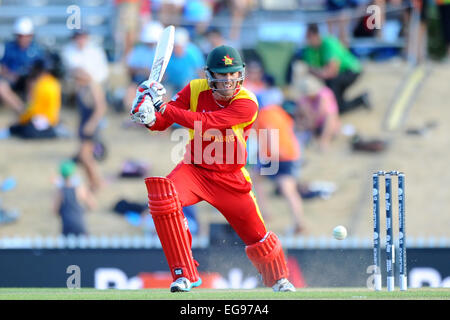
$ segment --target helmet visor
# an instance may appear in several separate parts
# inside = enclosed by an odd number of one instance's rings
[[[243,82],[245,77],[245,68],[239,68],[241,69],[235,72],[239,72],[238,76],[230,77],[224,76],[230,73],[219,73],[211,72],[211,70],[206,69],[205,71],[210,88],[215,92],[218,92],[223,95],[228,96],[234,94],[234,90],[240,86]]]

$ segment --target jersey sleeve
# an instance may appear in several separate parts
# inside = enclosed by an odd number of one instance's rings
[[[194,129],[195,122],[201,122],[203,132],[209,129],[223,129],[230,128],[235,125],[249,122],[249,123],[253,122],[256,118],[258,107],[256,103],[250,99],[237,99],[224,109],[216,111],[204,112],[193,112],[181,109],[170,103],[167,106],[163,116],[166,120],[177,123],[189,129]]]

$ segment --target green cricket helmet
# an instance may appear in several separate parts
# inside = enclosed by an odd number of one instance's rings
[[[227,82],[230,80],[221,79],[217,79],[214,77],[214,73],[219,73],[223,74],[228,73],[240,72],[239,78],[235,79],[236,84],[235,88],[239,89],[243,82],[245,77],[245,64],[237,50],[229,46],[223,45],[213,49],[209,54],[207,58],[205,72],[209,87],[214,91],[221,91],[217,89],[215,84],[219,82]]]

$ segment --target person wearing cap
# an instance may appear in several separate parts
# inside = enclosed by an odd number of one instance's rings
[[[61,54],[62,61],[69,77],[73,77],[78,83],[86,84],[92,82],[100,84],[104,84],[107,80],[109,73],[108,61],[104,49],[90,40],[89,30],[82,28],[80,29],[74,29],[70,43],[63,47]]]
[[[313,136],[317,138],[319,150],[326,151],[329,147],[333,139],[338,135],[340,128],[340,124],[338,104],[334,95],[333,91],[312,75],[307,75],[295,81],[294,81],[289,90],[296,103],[297,107],[296,115],[298,119],[299,129],[309,137]]]
[[[203,201],[210,203],[221,213],[245,244],[245,251],[248,257],[262,277],[265,286],[272,287],[275,292],[295,291],[294,286],[289,282],[287,265],[280,241],[274,232],[267,229],[252,190],[252,183],[249,173],[245,168],[247,157],[246,149],[248,134],[258,114],[258,102],[254,94],[242,86],[245,76],[245,64],[237,50],[228,46],[220,46],[213,49],[207,57],[205,71],[206,79],[193,79],[168,102],[162,102],[166,91],[160,83],[152,81],[144,81],[139,87],[130,114],[133,121],[144,126],[151,131],[163,131],[175,123],[188,129],[190,140],[186,147],[184,157],[166,177],[150,177],[145,179],[149,200],[149,208],[173,278],[173,282],[170,287],[170,292],[185,292],[202,284],[197,268],[198,263],[192,255],[191,244],[192,236],[186,223],[181,208]]]
[[[205,64],[205,59],[203,54],[199,48],[195,44],[190,41],[190,37],[186,28],[176,28],[174,39],[174,47],[172,55],[166,71],[166,80],[168,89],[172,92],[177,92],[183,88],[189,81],[202,76],[203,68]]]
[[[143,26],[140,35],[140,43],[134,46],[126,58],[126,63],[129,76],[131,81],[127,89],[124,99],[124,105],[129,106],[135,97],[135,93],[138,85],[148,79],[153,61],[157,43],[163,31],[163,27],[161,23],[157,21],[152,21]]]
[[[9,107],[18,113],[23,112],[25,107],[25,99],[27,88],[27,76],[34,62],[41,59],[45,59],[45,52],[34,40],[34,26],[32,20],[27,17],[23,17],[16,20],[13,29],[15,39],[5,44],[4,54],[0,61],[0,99]]]
[[[61,181],[57,182],[58,188],[54,202],[54,210],[61,220],[61,233],[66,236],[69,235],[82,235],[87,234],[87,230],[84,216],[86,209],[91,210],[96,207],[96,202],[89,190],[82,184],[80,178],[75,174],[76,170],[76,164],[71,160],[61,162],[59,170]]]

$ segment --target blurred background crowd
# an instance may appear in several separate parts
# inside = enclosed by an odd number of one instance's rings
[[[152,232],[152,222],[148,218],[143,177],[150,174],[165,176],[175,164],[169,161],[170,156],[160,144],[164,140],[170,145],[169,135],[152,135],[130,123],[128,113],[138,84],[148,78],[157,40],[165,26],[174,25],[176,29],[174,50],[163,82],[168,90],[168,99],[192,80],[203,76],[206,56],[212,48],[224,44],[236,47],[243,55],[246,65],[245,86],[256,94],[260,105],[256,128],[275,128],[280,130],[280,162],[295,164],[280,168],[279,174],[269,178],[260,175],[257,166],[251,166],[255,189],[266,223],[279,220],[277,209],[269,204],[275,196],[284,201],[287,217],[280,229],[293,234],[315,234],[314,224],[308,225],[308,213],[303,202],[310,199],[330,199],[336,190],[336,181],[306,182],[301,173],[308,167],[307,154],[311,151],[325,159],[333,153],[333,144],[343,135],[350,138],[354,149],[370,153],[382,152],[386,146],[378,140],[362,141],[351,124],[343,125],[349,114],[355,113],[367,119],[381,105],[372,98],[373,83],[364,80],[365,65],[395,61],[410,68],[432,61],[448,68],[450,61],[450,0],[284,0],[23,0],[0,0],[0,140],[2,163],[0,170],[1,197],[34,202],[25,204],[18,201],[0,202],[0,234],[47,233],[84,234],[122,230],[138,233]],[[34,150],[28,156],[26,168],[36,163],[38,171],[20,178],[25,173],[13,153],[20,149]],[[201,233],[198,207],[184,208],[193,234]],[[56,173],[51,183],[56,192],[42,194],[40,190],[50,190],[46,165]],[[108,211],[99,219],[90,221],[84,216],[86,211]],[[249,154],[257,152],[258,141],[249,141]],[[132,184],[121,185],[116,179],[136,178]],[[132,194],[140,193],[140,197],[127,197],[127,188]],[[54,211],[55,216],[35,212]],[[119,216],[122,222],[107,224]],[[35,219],[43,226],[33,229]],[[37,156],[44,147],[46,157]],[[30,185],[28,178],[42,183]],[[113,167],[118,170],[111,179]],[[46,224],[41,219],[52,221]]]

